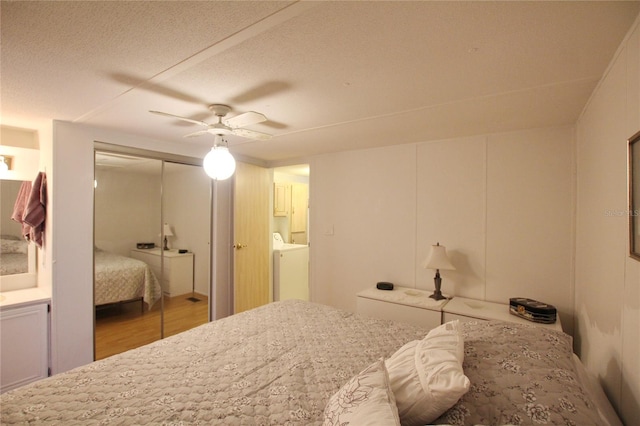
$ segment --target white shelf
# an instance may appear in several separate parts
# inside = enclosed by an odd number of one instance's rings
[[[16,307],[44,303],[48,303],[51,298],[51,292],[49,288],[35,287],[26,289],[0,292],[0,308]]]

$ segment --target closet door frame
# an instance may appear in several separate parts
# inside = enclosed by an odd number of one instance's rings
[[[94,159],[96,153],[108,153],[135,156],[153,160],[161,160],[160,186],[161,208],[160,215],[161,241],[164,237],[162,228],[162,224],[165,223],[164,214],[164,182],[165,162],[202,167],[202,159],[200,158],[143,149],[109,143],[94,141]],[[214,267],[212,247],[215,244],[209,243],[209,252],[205,255],[209,262],[208,283],[208,321],[212,320],[215,290],[212,278],[214,273],[213,269]],[[212,179],[209,188],[209,211],[210,225],[214,223],[214,210],[215,188],[214,182]],[[160,318],[160,339],[165,338],[164,325],[164,296],[160,298],[161,307]],[[96,355],[95,330],[95,312],[93,317],[94,321],[93,327],[94,333],[93,346],[94,360]],[[94,190],[93,240],[95,245],[95,188]],[[210,226],[209,242],[214,242],[214,227]],[[161,256],[161,270],[164,270],[164,256]],[[94,180],[95,178],[95,160],[94,162]],[[95,283],[91,291],[95,292]],[[157,278],[162,281],[162,276]],[[95,269],[95,261],[93,266]]]

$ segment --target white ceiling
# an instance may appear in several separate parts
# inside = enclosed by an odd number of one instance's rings
[[[409,2],[351,1],[290,2],[250,1],[1,1],[1,111],[3,119],[48,118],[88,124],[180,143],[202,145],[204,153],[213,144],[213,135],[185,139],[181,136],[201,129],[195,125],[148,113],[153,109],[199,120],[215,121],[207,105],[214,103],[230,104],[234,110],[229,116],[251,110],[266,114],[268,121],[249,128],[275,135],[269,142],[229,137],[230,151],[275,165],[322,153],[487,133],[574,123],[640,10],[639,1],[519,1],[507,2],[413,1]]]

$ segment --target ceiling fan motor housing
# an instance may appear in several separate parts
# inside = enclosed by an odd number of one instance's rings
[[[212,104],[207,107],[218,117],[223,117],[227,115],[231,110],[231,107],[227,105],[221,104]]]

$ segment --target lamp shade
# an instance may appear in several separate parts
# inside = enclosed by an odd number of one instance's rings
[[[211,150],[205,157],[203,161],[203,167],[208,176],[215,180],[225,180],[232,176],[235,170],[236,166],[235,160],[229,151],[227,147],[221,146],[214,146]]]
[[[174,234],[172,232],[171,228],[169,224],[165,223],[163,227],[163,233],[165,237],[168,236],[174,236]]]
[[[451,263],[448,258],[446,251],[446,247],[442,246],[438,244],[436,245],[432,245],[429,255],[423,264],[424,268],[429,269],[455,270],[455,267]]]

